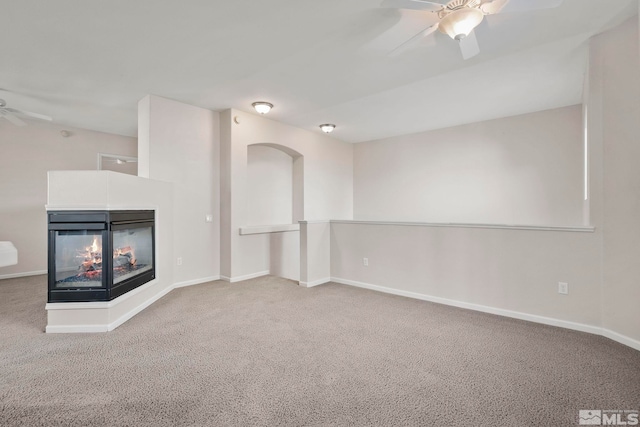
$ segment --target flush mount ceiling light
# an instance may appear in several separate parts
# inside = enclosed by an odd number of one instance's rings
[[[267,113],[273,108],[273,104],[269,103],[270,102],[258,101],[260,102],[256,102],[252,103],[252,105],[257,112],[263,115]]]
[[[336,125],[332,124],[322,124],[318,127],[325,133],[330,133],[335,129]]]
[[[441,19],[438,27],[441,32],[447,34],[453,39],[460,41],[469,35],[482,21],[484,17],[484,13],[479,8],[463,7],[447,14]]]

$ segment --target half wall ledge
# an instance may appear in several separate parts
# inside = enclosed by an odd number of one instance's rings
[[[280,232],[299,231],[300,229],[299,224],[283,224],[279,225],[269,225],[251,226],[239,227],[239,235],[245,235],[260,234]]]
[[[470,228],[501,229],[521,230],[542,231],[577,232],[595,232],[595,227],[591,226],[548,226],[526,225],[496,224],[464,223],[441,223],[419,222],[380,221],[354,220],[331,220],[330,223],[345,224],[380,225],[389,226],[407,226],[430,227]]]

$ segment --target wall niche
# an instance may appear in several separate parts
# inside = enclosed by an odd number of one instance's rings
[[[260,143],[247,146],[247,196],[246,227],[294,224],[303,219],[304,214],[303,201],[303,156],[297,152],[286,147],[275,144]]]

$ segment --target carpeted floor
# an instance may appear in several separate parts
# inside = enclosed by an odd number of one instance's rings
[[[45,334],[46,277],[0,280],[0,426],[51,426],[359,426],[576,426],[580,409],[640,410],[640,352],[601,337],[334,284],[305,289],[289,281],[269,276],[234,284],[214,282],[175,290],[114,331],[104,334]]]

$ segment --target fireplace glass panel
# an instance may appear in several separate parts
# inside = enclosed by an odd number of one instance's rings
[[[98,288],[103,287],[102,274],[102,235],[101,231],[77,230],[72,231],[55,231],[55,240],[56,253],[55,260],[55,288]]]
[[[153,268],[153,242],[152,227],[145,227],[141,228],[131,228],[113,231],[113,283],[114,285]]]

